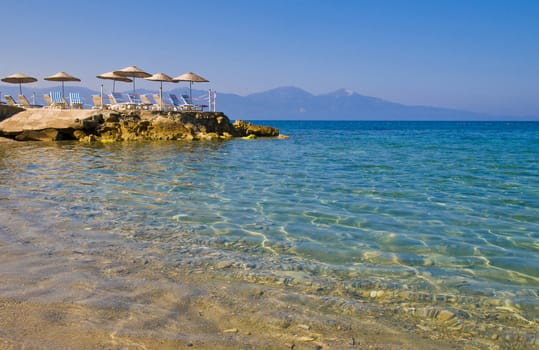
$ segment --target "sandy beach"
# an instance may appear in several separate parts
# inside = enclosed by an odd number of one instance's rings
[[[2,284],[0,302],[0,349],[172,349],[185,348],[210,349],[475,349],[461,332],[444,333],[433,320],[429,325],[418,319],[417,324],[404,324],[392,315],[392,311],[382,305],[359,300],[355,303],[346,298],[328,297],[322,293],[306,293],[292,287],[235,281],[222,278],[214,271],[184,266],[165,266],[151,256],[160,252],[138,255],[115,242],[93,241],[94,249],[83,247],[79,250],[51,250],[44,252],[37,248],[39,241],[22,239],[16,242],[4,240],[0,246]]]
[[[317,310],[311,310],[303,304],[286,302],[281,299],[267,300],[263,292],[272,293],[263,287],[257,294],[237,286],[215,285],[216,292],[194,289],[195,295],[178,296],[154,291],[156,302],[163,303],[163,299],[173,299],[174,308],[169,311],[176,314],[174,324],[162,324],[159,318],[141,313],[135,316],[124,310],[116,308],[97,308],[78,304],[22,302],[8,299],[0,299],[0,326],[2,330],[0,345],[2,349],[20,348],[31,349],[174,349],[182,348],[213,349],[410,349],[458,349],[448,343],[430,340],[425,335],[407,334],[401,330],[379,323],[372,315],[361,319],[325,314],[322,318]],[[166,334],[171,334],[173,328],[177,331],[176,335],[160,335],[161,327],[167,328]],[[230,292],[242,292],[247,295],[230,296]]]
[[[158,277],[159,281],[140,286],[133,290],[118,275],[115,288],[126,289],[125,293],[132,295],[131,300],[124,300],[120,297],[113,297],[107,302],[96,305],[88,302],[50,301],[33,301],[34,297],[0,298],[0,349],[176,349],[181,348],[216,349],[463,349],[462,343],[447,339],[438,341],[429,338],[429,333],[416,329],[406,330],[400,325],[394,323],[388,315],[378,314],[366,305],[364,314],[359,317],[340,313],[325,308],[326,303],[314,295],[302,295],[276,288],[208,279],[204,274],[190,275],[177,274],[172,281],[167,277]],[[90,294],[93,286],[81,281],[77,287]],[[36,294],[39,287],[44,294],[53,293],[35,285],[29,294]],[[137,300],[135,308],[126,306],[133,298]],[[162,314],[145,311],[146,307],[160,310]],[[124,276],[130,272],[116,271]]]

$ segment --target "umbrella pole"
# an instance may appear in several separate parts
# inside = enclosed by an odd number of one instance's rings
[[[115,91],[115,80],[113,80],[113,94]]]
[[[64,83],[62,80],[62,97],[63,99],[65,95],[64,90]]]
[[[20,95],[22,95],[22,89],[20,81],[19,84]]]
[[[164,110],[163,109],[163,102],[162,87],[162,83],[161,81],[160,92],[160,111]]]
[[[193,104],[192,99],[192,81],[190,81],[190,104]]]
[[[133,92],[134,94],[136,90],[135,85],[135,77],[133,77]]]
[[[103,93],[103,84],[101,84],[100,89],[101,106],[101,110],[105,109],[104,108]]]

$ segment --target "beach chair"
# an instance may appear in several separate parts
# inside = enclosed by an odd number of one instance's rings
[[[159,94],[153,94],[153,97],[156,103],[158,110],[162,105],[162,110],[166,111],[170,110],[174,110],[174,106],[170,104],[168,104],[163,100],[161,98]]]
[[[181,96],[181,101],[182,99],[183,103],[181,107],[181,110],[186,111],[194,111],[198,110],[197,106],[192,103],[190,98],[189,95],[183,94]]]
[[[208,105],[206,104],[198,103],[201,102],[205,102],[208,100],[208,96],[207,95],[203,95],[203,96],[196,97],[192,99],[191,98],[191,102],[195,107],[196,105],[196,110],[204,111],[204,108],[208,108]],[[197,102],[195,103],[194,101],[193,103],[193,99]]]
[[[9,95],[4,95],[4,98],[9,106],[20,107],[22,106],[11,96]]]
[[[52,101],[49,94],[45,94],[43,95],[43,99],[45,103],[44,109],[45,108],[51,108],[52,104]]]
[[[79,93],[77,92],[70,92],[69,95],[70,107],[73,109],[83,109],[83,102],[81,97]]]
[[[62,96],[60,91],[52,91],[51,93],[50,91],[51,104],[51,108],[60,108],[62,109],[67,107],[67,103],[64,97]]]
[[[114,92],[110,94],[109,95],[109,99],[111,103],[111,109],[117,110],[124,109],[132,109],[136,108],[136,104],[131,103],[126,95],[118,92]]]
[[[18,97],[20,102],[22,106],[22,107],[27,108],[39,108],[43,107],[42,105],[34,104],[30,104],[27,98],[23,95],[19,95]]]
[[[92,95],[93,106],[92,109],[109,109],[110,107],[110,105],[108,104],[104,104],[100,95]]]
[[[148,109],[154,110],[159,109],[159,106],[153,103],[147,95],[143,94],[140,95],[140,100],[147,110]]]
[[[128,98],[130,102],[131,103],[135,104],[139,104],[141,103],[140,96],[139,94],[133,93],[127,93]]]
[[[172,102],[172,106],[173,104],[175,110],[180,111],[182,110],[182,106],[184,105],[184,102],[180,101],[180,99],[174,94],[169,94],[170,100]]]
[[[127,93],[128,98],[130,103],[136,107],[134,108],[141,109],[148,109],[148,106],[144,105],[139,94],[135,93]]]

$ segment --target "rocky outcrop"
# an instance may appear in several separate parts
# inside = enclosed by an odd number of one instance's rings
[[[20,141],[46,141],[69,140],[113,142],[118,141],[161,140],[213,140],[252,136],[261,137],[271,137],[280,135],[278,129],[266,126],[258,126],[242,121],[236,121],[233,125],[227,116],[219,112],[155,112],[143,110],[121,112],[116,111],[28,109],[18,113],[0,122],[0,137],[6,137]]]
[[[275,128],[268,126],[261,126],[253,125],[252,123],[240,120],[236,120],[233,125],[234,129],[243,137],[251,135],[263,137],[266,136],[279,136],[279,130]]]

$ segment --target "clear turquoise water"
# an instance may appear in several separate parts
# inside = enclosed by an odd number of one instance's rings
[[[91,236],[120,238],[137,249],[149,250],[159,246],[163,265],[190,264],[194,266],[210,266],[231,260],[251,276],[291,276],[290,271],[302,271],[315,278],[350,284],[367,282],[382,288],[403,288],[434,293],[451,293],[464,296],[500,297],[525,309],[527,319],[538,319],[539,308],[539,123],[381,122],[266,122],[290,137],[286,140],[269,139],[190,143],[162,142],[99,144],[84,144],[69,142],[0,144],[0,204],[4,240],[18,235],[31,238],[45,235],[56,244],[78,246]]]

